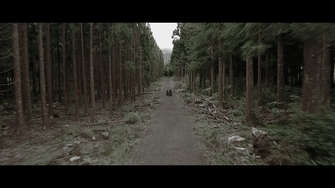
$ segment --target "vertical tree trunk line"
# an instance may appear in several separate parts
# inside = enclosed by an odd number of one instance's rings
[[[230,95],[233,95],[234,93],[234,74],[233,63],[233,59],[231,54],[229,57],[230,62],[229,60],[229,79],[230,85],[229,83],[230,87]]]
[[[78,88],[77,71],[76,54],[75,50],[76,52],[75,33],[75,24],[72,24],[72,49],[73,67],[73,78],[74,86],[75,104],[75,121],[78,121],[79,115],[79,105]]]
[[[23,118],[22,96],[21,85],[21,76],[20,71],[21,73],[20,61],[20,57],[19,48],[20,50],[19,43],[19,35],[18,26],[17,22],[12,24],[13,34],[13,52],[14,66],[14,70],[15,86],[14,84],[15,90],[15,97],[16,117],[16,125],[15,129],[14,134],[18,133],[19,136],[21,133],[21,127],[22,127],[24,123]]]
[[[91,101],[91,105],[90,114],[91,122],[95,122],[95,101],[94,84],[94,75],[93,58],[93,23],[90,23],[90,56],[90,85]]]
[[[46,26],[47,27],[46,32],[46,46],[47,64],[47,84],[48,102],[48,118],[53,117],[54,115],[53,110],[53,106],[52,81],[52,70],[51,53],[51,49],[50,44],[51,46],[50,37],[50,23],[47,23]]]
[[[331,68],[331,64],[330,43],[328,40],[326,35],[324,33],[323,38],[322,56],[321,69],[321,93],[321,101],[322,105],[326,105],[329,106],[330,104],[330,91],[331,87],[330,76],[329,76],[331,72],[330,70]]]
[[[32,116],[32,109],[31,98],[30,85],[29,66],[28,44],[28,39],[27,35],[28,35],[27,23],[23,23],[23,48],[24,64],[23,68],[24,68],[23,72],[24,78],[23,85],[26,89],[25,88],[26,94],[25,92],[26,98],[26,106],[25,104],[26,110],[26,122],[27,126],[29,126]]]
[[[104,110],[105,108],[105,95],[104,78],[104,66],[103,62],[102,49],[101,37],[102,38],[101,30],[99,27],[98,39],[99,37],[99,53],[100,59],[99,57],[100,61],[101,77],[101,84],[102,100],[102,104]]]
[[[278,59],[277,66],[278,64],[277,73],[277,108],[279,109],[283,109],[284,107],[284,64],[283,55],[284,57],[283,50],[283,45],[282,36],[280,33],[278,36]]]
[[[85,113],[88,113],[88,100],[86,82],[86,78],[87,80],[85,70],[86,69],[85,62],[85,54],[84,45],[83,28],[83,23],[81,23],[81,49],[82,53],[81,51],[82,57],[82,72],[83,78],[82,82],[83,82],[84,100],[85,108]]]
[[[254,122],[253,105],[253,95],[252,97],[253,91],[253,61],[251,57],[247,57],[246,62],[246,80],[247,98],[247,124],[250,126],[254,126]]]
[[[262,97],[261,93],[262,89],[261,82],[262,73],[261,68],[261,54],[259,49],[258,51],[258,105],[261,106],[262,104]],[[258,35],[258,44],[261,44],[262,40],[261,42],[261,32],[259,32]]]
[[[63,54],[62,52],[63,58],[63,63],[62,67],[63,77],[63,88],[64,102],[65,114],[67,117],[68,113],[68,103],[67,86],[66,88],[67,83],[66,66],[66,25],[67,24],[63,23],[62,44],[63,44],[62,48]]]
[[[46,131],[47,131],[49,126],[48,123],[48,119],[46,111],[46,95],[45,97],[46,91],[44,69],[44,63],[43,44],[43,40],[42,25],[40,22],[38,25],[38,39],[39,53],[39,57],[40,75],[40,84],[41,102],[41,107],[42,125],[42,129]]]

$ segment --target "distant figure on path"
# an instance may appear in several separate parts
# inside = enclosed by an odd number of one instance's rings
[[[169,91],[167,89],[166,94],[166,96],[169,96]]]
[[[170,88],[169,92],[169,96],[172,96],[172,92]]]

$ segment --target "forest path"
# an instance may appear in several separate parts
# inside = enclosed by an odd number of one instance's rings
[[[196,145],[196,140],[193,135],[191,129],[191,124],[187,117],[187,113],[183,108],[183,103],[177,98],[172,89],[172,96],[166,96],[166,90],[170,90],[170,78],[167,78],[164,84],[160,104],[157,110],[157,114],[153,119],[147,131],[144,135],[140,143],[133,156],[138,165],[205,165],[206,161],[200,152]]]

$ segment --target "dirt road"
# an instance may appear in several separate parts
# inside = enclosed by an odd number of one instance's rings
[[[163,88],[161,99],[161,103],[158,108],[158,112],[152,121],[147,132],[143,137],[139,145],[134,154],[134,160],[140,165],[204,165],[206,162],[196,145],[196,141],[191,131],[191,124],[186,117],[187,113],[183,108],[183,104],[175,95],[172,90],[172,96],[166,96],[166,90],[173,89],[170,86],[170,79],[166,78]]]

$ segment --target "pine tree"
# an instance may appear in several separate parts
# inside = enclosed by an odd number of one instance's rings
[[[16,117],[16,127],[14,133],[18,133],[19,136],[21,133],[21,127],[22,127],[24,123],[23,118],[22,97],[21,86],[21,79],[20,70],[21,72],[20,63],[20,57],[19,48],[20,50],[19,43],[18,24],[16,23],[12,23],[13,29],[13,48],[14,68],[15,88],[15,97]]]
[[[85,113],[89,112],[88,111],[88,102],[87,95],[86,78],[85,67],[86,69],[85,62],[84,46],[83,29],[83,23],[81,23],[81,46],[82,62],[82,68],[83,66],[82,70],[83,80],[82,79],[83,83],[84,98],[85,108]]]
[[[95,101],[94,84],[94,75],[93,58],[93,23],[90,23],[90,56],[90,85],[91,101],[91,105],[90,114],[91,122],[95,123],[93,122],[97,121],[95,119]]]
[[[52,92],[53,94],[52,87],[52,70],[51,53],[51,49],[50,44],[51,46],[50,37],[50,23],[46,23],[46,46],[47,64],[47,86],[48,104],[49,104],[48,111],[48,118],[50,118],[54,116],[53,109],[53,97]]]
[[[73,70],[74,85],[75,103],[75,121],[78,121],[79,111],[79,106],[78,89],[77,70],[76,55],[75,50],[76,52],[75,35],[75,24],[72,24],[72,52]]]
[[[63,44],[62,48],[63,54],[62,52],[63,60],[62,68],[63,76],[63,90],[64,100],[65,114],[68,115],[68,104],[67,83],[66,66],[66,25],[67,24],[63,23],[62,44]]]
[[[26,98],[26,106],[25,104],[26,110],[26,121],[27,125],[29,125],[32,117],[32,111],[31,98],[30,85],[29,68],[29,64],[28,45],[28,39],[27,35],[28,35],[27,27],[27,23],[23,23],[23,54],[24,58],[23,69],[23,75],[24,79],[23,87],[27,88],[25,89],[26,93],[25,92]]]
[[[46,96],[45,98],[46,92],[45,79],[44,66],[43,41],[42,24],[40,23],[38,23],[38,38],[39,54],[39,58],[40,76],[40,85],[41,103],[41,109],[42,125],[42,129],[47,131],[48,129],[48,119],[46,111]]]

